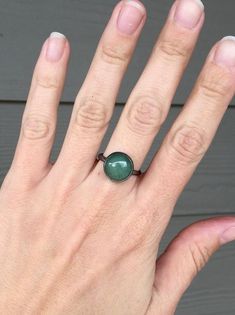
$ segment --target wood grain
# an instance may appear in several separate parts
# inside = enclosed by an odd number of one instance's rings
[[[26,100],[33,69],[35,63],[43,42],[52,30],[64,33],[69,39],[72,50],[67,79],[63,95],[62,101],[73,101],[86,75],[100,37],[111,15],[113,8],[117,1],[111,0],[69,0],[45,1],[14,0],[8,1],[0,0],[0,100]],[[221,6],[221,0],[205,0],[206,21],[193,57],[174,99],[173,104],[183,104],[193,85],[197,75],[212,45],[224,36],[233,34],[234,28],[234,0],[225,0]],[[131,90],[142,71],[162,26],[167,16],[172,0],[144,0],[148,16],[147,21],[127,73],[122,83],[117,102],[125,102]],[[235,98],[230,104],[235,106]]]

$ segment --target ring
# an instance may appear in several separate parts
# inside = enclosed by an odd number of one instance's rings
[[[103,153],[98,154],[97,159],[103,162],[104,162],[103,168],[105,173],[107,177],[109,177],[112,181],[121,182],[126,180],[132,175],[138,176],[142,174],[142,172],[140,171],[134,170],[134,164],[132,159],[126,154],[122,152],[113,152],[115,153],[111,153],[108,157],[105,157]]]

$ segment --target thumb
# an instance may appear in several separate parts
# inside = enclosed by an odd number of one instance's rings
[[[151,310],[150,314],[157,314],[157,309],[159,309],[159,297],[160,299],[160,305],[164,305],[164,310],[162,310],[162,314],[173,314],[179,301],[185,291],[189,286],[196,275],[205,265],[214,252],[219,249],[222,245],[235,239],[235,217],[218,217],[194,223],[180,232],[170,244],[167,249],[159,258],[156,263],[156,273],[154,285],[154,295],[152,301]]]

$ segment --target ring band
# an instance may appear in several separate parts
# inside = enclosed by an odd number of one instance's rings
[[[138,176],[142,174],[143,173],[139,170],[134,170],[134,164],[132,159],[126,154],[122,152],[113,152],[107,157],[105,157],[103,153],[99,153],[97,156],[97,160],[104,162],[103,168],[106,175],[108,177],[113,181],[120,182],[127,180],[129,177],[133,175]]]

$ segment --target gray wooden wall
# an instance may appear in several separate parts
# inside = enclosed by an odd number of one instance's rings
[[[59,111],[59,119],[56,140],[51,158],[55,159],[59,151],[71,113],[74,98],[86,74],[99,38],[117,1],[109,0],[44,0],[38,1],[22,0],[0,1],[0,182],[4,178],[12,159],[19,132],[20,122],[28,91],[34,65],[42,44],[51,31],[58,31],[64,33],[69,39],[72,49],[68,75]],[[181,229],[194,221],[216,215],[229,214],[235,214],[235,168],[234,164],[235,156],[235,99],[229,107],[211,147],[178,202],[172,219],[162,243],[162,250],[172,237]],[[214,257],[193,283],[191,287],[184,296],[177,310],[176,315],[219,315],[224,314],[231,315],[235,314],[235,243],[224,246]],[[181,109],[208,52],[213,43],[226,35],[235,35],[235,0],[204,0],[207,18],[195,52],[181,84],[175,96],[169,116],[160,134],[157,138],[143,167],[145,169],[172,122]],[[146,62],[156,37],[165,19],[172,0],[145,0],[144,3],[148,12],[148,19],[131,63],[129,67],[119,93],[114,117],[107,136],[102,145],[103,149],[106,144],[131,89],[134,85]]]

